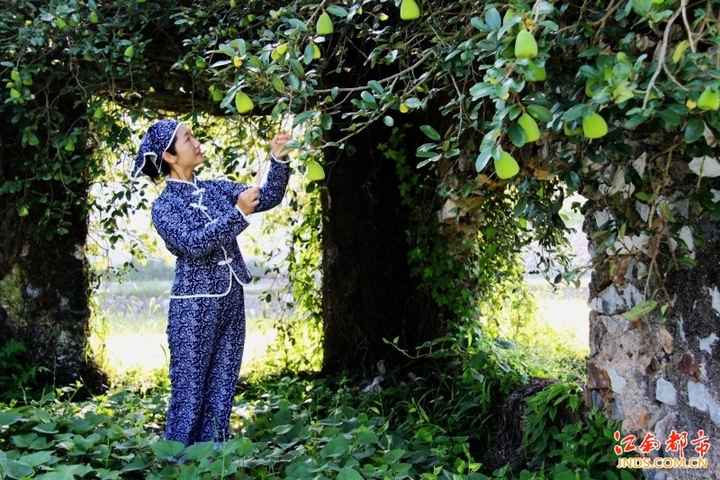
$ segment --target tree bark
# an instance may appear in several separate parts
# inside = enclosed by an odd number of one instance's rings
[[[326,153],[326,183],[323,193],[322,261],[323,281],[322,287],[324,331],[323,371],[330,374],[345,370],[367,374],[375,372],[379,361],[393,369],[412,362],[389,343],[397,339],[397,346],[414,354],[417,346],[437,336],[443,313],[421,285],[421,279],[412,275],[408,260],[411,246],[408,232],[415,228],[411,211],[401,197],[397,161],[386,157],[378,146],[389,142],[391,129],[380,122],[376,122],[351,139],[345,149]],[[339,122],[329,136],[332,142],[346,135]],[[410,158],[417,145],[411,139],[402,147]],[[417,202],[424,202],[432,212],[434,199],[417,198]]]
[[[35,199],[44,196],[55,201],[63,202],[67,207],[62,216],[70,221],[63,226],[69,231],[60,235],[55,220],[47,221],[44,210],[40,204],[30,204],[27,216],[18,216],[19,202],[23,202],[24,192],[3,196],[2,226],[3,234],[0,238],[0,322],[0,347],[12,339],[23,343],[26,348],[24,357],[19,363],[27,365],[28,369],[41,367],[38,384],[59,387],[80,383],[92,391],[99,391],[106,386],[108,379],[87,349],[90,314],[89,304],[90,290],[89,270],[85,252],[87,229],[87,208],[82,201],[88,197],[89,180],[76,178],[65,182],[60,180],[34,181],[33,187]],[[33,148],[20,149],[11,147],[20,144],[21,132],[4,117],[0,120],[3,166],[0,174],[4,181],[20,178],[27,174],[26,166],[38,161],[37,151]],[[68,125],[73,125],[78,119],[73,99],[65,97],[63,101]],[[40,132],[43,140],[47,140],[47,132]],[[85,151],[81,155],[89,156],[91,152]]]

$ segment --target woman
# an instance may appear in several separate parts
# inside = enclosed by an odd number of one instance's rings
[[[245,186],[226,180],[198,180],[193,172],[204,160],[200,144],[193,136],[188,126],[176,120],[164,119],[153,124],[144,135],[135,161],[133,177],[141,171],[154,179],[167,176],[165,189],[154,202],[152,208],[152,222],[171,253],[176,257],[175,280],[171,291],[167,332],[170,357],[171,396],[166,419],[165,438],[189,445],[197,442],[226,440],[230,437],[229,419],[242,359],[245,336],[245,320],[243,284],[252,280],[239,248],[237,237],[248,225],[248,215],[267,210],[279,204],[284,196],[289,176],[289,158],[283,149],[291,137],[283,132],[272,140],[271,165],[263,188]]]

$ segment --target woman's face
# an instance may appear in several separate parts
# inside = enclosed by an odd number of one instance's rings
[[[167,151],[163,153],[163,159],[170,164],[171,169],[185,172],[194,170],[194,168],[203,163],[204,159],[199,141],[192,135],[191,130],[185,124],[181,124],[178,128],[173,146],[175,151],[174,154]]]

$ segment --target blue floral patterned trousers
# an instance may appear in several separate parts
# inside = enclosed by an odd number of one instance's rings
[[[174,298],[170,299],[167,333],[170,356],[170,371],[171,393],[165,428],[165,439],[181,442],[186,445],[208,441],[224,441],[230,437],[229,421],[243,354],[245,335],[245,320],[244,291],[240,284],[234,282],[228,295],[216,297]]]

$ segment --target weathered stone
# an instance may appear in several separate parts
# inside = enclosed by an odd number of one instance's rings
[[[720,293],[717,288],[716,286],[713,290],[709,290],[709,293],[711,297],[712,302],[712,306],[719,314],[720,312]]]
[[[720,176],[720,162],[714,158],[706,156],[702,157],[697,157],[692,159],[689,164],[689,167],[692,172],[699,176],[708,177],[716,177]]]
[[[608,366],[606,370],[609,377],[610,378],[611,388],[615,393],[623,393],[624,390],[627,384],[627,380],[616,372],[616,371],[612,366]]]
[[[659,401],[668,405],[675,406],[677,405],[677,392],[674,386],[670,382],[663,378],[659,376],[656,386],[656,399]]]
[[[703,350],[712,355],[712,346],[719,338],[714,332],[712,334],[705,338],[699,340],[699,349]]]
[[[702,383],[690,381],[687,386],[688,390],[688,402],[690,406],[702,411],[708,411],[708,393],[706,387]]]
[[[650,206],[642,202],[636,200],[635,205],[636,210],[640,215],[642,219],[642,220],[646,222],[648,220],[650,212]]]
[[[629,284],[621,288],[613,284],[603,291],[603,293],[597,297],[592,299],[588,304],[591,309],[603,314],[608,315],[620,314],[628,311],[637,304],[644,301],[644,295],[633,285]]]
[[[683,373],[684,373],[693,377],[698,377],[700,370],[700,366],[699,364],[692,354],[686,352],[683,355],[681,360],[678,365],[678,370]]]

